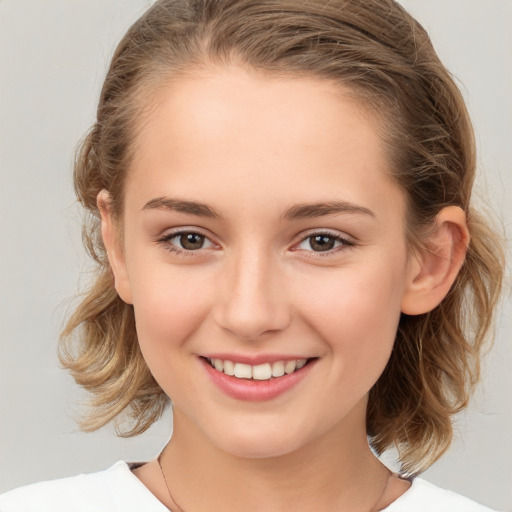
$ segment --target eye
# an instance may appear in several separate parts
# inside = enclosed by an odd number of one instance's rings
[[[166,235],[159,240],[159,242],[165,243],[169,250],[176,252],[192,252],[207,248],[214,247],[214,244],[204,235],[200,233],[192,231],[182,231],[177,233],[176,232]]]
[[[170,240],[171,244],[173,242],[179,244],[180,248],[188,250],[195,250],[203,248],[207,237],[197,233],[181,233],[183,234],[177,235]]]
[[[296,249],[317,252],[327,252],[345,246],[350,246],[354,245],[353,243],[340,236],[327,233],[316,233],[303,239],[298,245]]]

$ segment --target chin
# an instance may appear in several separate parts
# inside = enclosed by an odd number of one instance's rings
[[[240,425],[234,426],[227,433],[224,428],[216,433],[211,431],[207,434],[212,444],[222,451],[236,457],[252,459],[263,459],[284,456],[299,450],[310,442],[312,437],[307,435],[308,429],[296,423],[293,428],[281,421],[276,424],[271,421],[255,421],[249,426]]]
[[[235,457],[250,459],[268,459],[287,455],[299,449],[303,444],[299,442],[297,443],[293,442],[289,439],[263,439],[255,440],[235,439],[231,438],[230,440],[224,443],[219,443],[218,448],[227,453]]]

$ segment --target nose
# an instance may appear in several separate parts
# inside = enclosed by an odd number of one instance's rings
[[[240,255],[232,258],[226,265],[219,288],[219,293],[214,315],[216,323],[223,329],[230,332],[240,339],[249,341],[256,340],[265,334],[281,331],[287,327],[290,321],[290,306],[288,302],[282,276],[277,264],[268,255],[256,254],[253,250],[251,254]]]

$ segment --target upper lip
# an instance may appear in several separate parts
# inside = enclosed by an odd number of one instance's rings
[[[312,358],[304,355],[274,354],[257,354],[253,355],[225,353],[200,354],[200,356],[204,358],[211,359],[228,360],[237,363],[247,364],[253,366],[266,363],[272,363],[278,361],[285,361],[306,359],[310,359]]]

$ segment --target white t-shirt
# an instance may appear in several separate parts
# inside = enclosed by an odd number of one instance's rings
[[[33,484],[15,489],[0,496],[0,512],[170,512],[167,508],[148,490],[132,472],[127,462],[119,461],[107,470],[89,474],[81,474],[77,476]],[[453,492],[439,488],[417,477],[409,489],[393,503],[386,508],[384,512],[492,512],[491,510]]]

